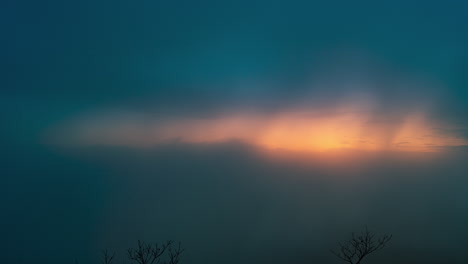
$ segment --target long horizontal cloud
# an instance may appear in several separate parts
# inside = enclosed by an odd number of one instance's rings
[[[207,118],[186,118],[152,117],[146,114],[117,111],[110,111],[91,116],[78,118],[49,131],[47,140],[52,143],[63,145],[105,145],[143,147],[149,147],[174,141],[190,143],[213,143],[238,140],[260,147],[270,149],[280,149],[296,151],[322,151],[342,149],[350,149],[374,151],[414,151],[421,152],[436,151],[443,147],[468,145],[468,140],[459,135],[460,128],[429,119],[423,109],[401,113],[382,113],[376,110],[372,102],[363,100],[352,100],[347,103],[323,108],[303,107],[292,109],[286,109],[273,113],[263,113],[251,110],[226,113]]]
[[[115,105],[113,109],[93,109],[86,114],[67,119],[46,132],[46,142],[62,145],[101,145],[149,147],[174,141],[193,143],[213,143],[237,140],[262,148],[298,151],[324,151],[342,149],[377,151],[410,151],[423,152],[436,151],[447,147],[468,145],[466,124],[451,118],[441,108],[445,101],[442,97],[445,85],[433,80],[423,78],[415,73],[392,70],[357,52],[354,56],[342,54],[325,58],[308,74],[300,74],[305,78],[281,79],[270,78],[239,81],[235,86],[228,82],[209,92],[210,88],[201,89],[207,93],[201,101],[186,94],[182,103],[173,98],[164,104],[158,96],[149,94],[145,99],[139,99],[129,104]],[[222,95],[220,87],[227,91]]]

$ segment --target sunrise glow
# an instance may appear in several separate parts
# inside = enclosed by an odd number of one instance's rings
[[[202,143],[216,143],[236,140],[266,149],[308,152],[322,152],[334,150],[389,151],[433,152],[445,147],[467,145],[466,140],[447,133],[448,129],[439,124],[431,123],[423,113],[413,113],[402,116],[377,116],[370,111],[366,111],[357,107],[344,107],[332,112],[322,112],[303,109],[272,114],[244,113],[237,113],[222,115],[213,118],[197,119],[147,120],[130,115],[121,116],[117,118],[96,118],[92,120],[86,119],[67,127],[70,131],[66,135],[73,134],[73,139],[66,141],[84,145],[115,145],[139,147],[149,147],[175,141],[197,144]]]

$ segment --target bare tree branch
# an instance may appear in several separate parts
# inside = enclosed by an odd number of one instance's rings
[[[339,243],[339,251],[331,250],[332,253],[340,259],[351,264],[360,264],[363,259],[368,255],[372,253],[385,247],[387,243],[392,239],[392,235],[385,235],[375,240],[375,234],[372,234],[367,228],[358,235],[352,233],[351,238],[343,243]]]
[[[181,254],[186,250],[182,248],[181,249],[181,244],[182,243],[178,242],[178,247],[173,249],[172,247],[169,247],[168,252],[169,250],[169,264],[178,264],[179,262],[179,258]]]
[[[158,244],[154,244],[154,245],[140,241],[138,241],[137,248],[131,248],[127,251],[129,259],[139,264],[159,264],[161,261],[165,252],[168,252],[169,258],[169,262],[165,261],[162,263],[167,264],[178,264],[180,256],[184,250],[179,242],[177,248],[172,248],[173,240],[169,240],[159,246]]]
[[[115,254],[116,253],[109,254],[108,250],[106,249],[102,251],[102,256],[103,254],[101,262],[103,264],[112,264]]]

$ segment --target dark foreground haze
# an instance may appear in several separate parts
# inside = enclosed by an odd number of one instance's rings
[[[5,206],[2,222],[7,239],[2,242],[7,263],[27,263],[35,261],[54,263],[72,262],[76,258],[82,263],[97,263],[101,249],[106,247],[117,251],[117,259],[126,259],[126,248],[134,245],[138,239],[150,241],[172,239],[183,241],[186,251],[181,259],[183,263],[265,263],[338,263],[329,250],[353,231],[361,230],[365,224],[378,233],[392,233],[394,237],[389,246],[367,259],[380,263],[462,263],[466,262],[465,247],[467,209],[466,149],[452,150],[441,156],[426,154],[415,157],[408,154],[359,154],[345,161],[332,158],[322,159],[311,157],[309,162],[299,161],[288,154],[270,157],[247,146],[235,143],[199,146],[176,144],[143,151],[118,148],[87,148],[72,154],[47,150],[43,148],[23,150],[18,148],[3,160],[8,164],[2,168],[14,177],[8,177],[3,191]]]

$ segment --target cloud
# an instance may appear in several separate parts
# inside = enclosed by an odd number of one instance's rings
[[[162,116],[156,117],[136,112],[109,111],[79,118],[60,125],[47,133],[47,140],[51,143],[67,146],[74,145],[82,146],[99,145],[141,147],[145,148],[176,141],[195,144],[224,142],[238,140],[259,147],[269,149],[280,149],[292,151],[319,152],[335,150],[400,151],[426,152],[450,146],[462,146],[468,144],[468,139],[459,136],[461,129],[433,120],[422,110],[410,112],[382,113],[373,101],[353,98],[345,102],[325,107],[301,106],[274,112],[264,113],[252,110],[221,113],[205,118],[186,117],[186,118]]]

